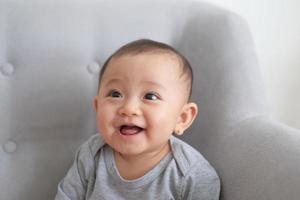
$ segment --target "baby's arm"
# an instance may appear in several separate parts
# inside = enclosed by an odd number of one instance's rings
[[[88,142],[85,142],[79,149],[76,154],[74,163],[73,164],[66,175],[61,181],[58,186],[58,190],[56,195],[55,200],[71,200],[75,199],[77,200],[81,200],[85,199],[86,191],[88,182],[88,178],[90,173],[93,169],[93,160],[89,147]]]
[[[182,195],[182,199],[187,200],[219,200],[220,190],[220,180],[217,174],[214,169],[210,166],[201,166],[197,165],[199,166],[194,166],[190,173],[186,176],[184,181],[182,183],[181,193]]]

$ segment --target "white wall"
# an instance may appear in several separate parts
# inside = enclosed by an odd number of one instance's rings
[[[293,127],[300,129],[300,0],[207,0],[207,1],[234,11],[244,17],[248,22],[255,41],[258,57],[262,71],[272,116]]]

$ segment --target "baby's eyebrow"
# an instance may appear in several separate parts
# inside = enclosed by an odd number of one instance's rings
[[[110,84],[122,82],[121,79],[114,78],[114,79],[109,80],[108,82],[103,85],[105,86],[110,85]]]
[[[156,82],[147,80],[143,80],[145,81],[141,81],[146,84],[154,85],[163,89],[166,90],[166,88],[162,85]]]
[[[162,85],[154,81],[148,80],[144,80],[143,79],[142,84],[153,85],[160,88],[164,90],[166,90],[166,88]],[[122,83],[122,79],[116,78],[114,78],[108,81],[108,82],[104,84],[104,88],[105,87],[108,85],[116,83]]]

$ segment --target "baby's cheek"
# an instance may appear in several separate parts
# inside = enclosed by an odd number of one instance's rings
[[[149,124],[150,127],[155,129],[156,131],[165,132],[163,133],[173,131],[174,126],[175,128],[176,121],[174,117],[174,113],[173,112],[169,112],[165,110],[161,110],[163,111],[157,111],[155,115],[150,119],[147,121],[151,122]]]
[[[99,132],[103,132],[103,128],[104,128],[102,124],[103,124],[103,119],[102,121],[103,118],[101,116],[97,115],[97,122],[96,120],[97,127]]]
[[[102,131],[106,130],[106,132],[108,128],[111,123],[111,113],[105,114],[105,112],[106,111],[102,110],[98,112],[97,115],[97,122],[98,130],[100,131]]]

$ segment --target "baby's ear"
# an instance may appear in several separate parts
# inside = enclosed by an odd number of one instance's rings
[[[94,105],[93,106],[96,112],[98,111],[98,96],[95,96],[93,102]]]
[[[196,103],[191,102],[184,105],[180,114],[175,128],[174,133],[178,135],[182,135],[187,128],[191,125],[196,117],[198,112],[198,108]]]

